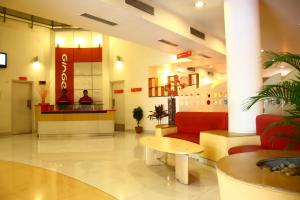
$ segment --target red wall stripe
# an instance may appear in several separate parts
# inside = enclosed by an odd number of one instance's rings
[[[142,90],[142,88],[131,88],[131,92],[141,92]]]
[[[124,93],[124,90],[122,89],[118,89],[120,90],[114,90],[115,95],[116,94],[119,94]]]

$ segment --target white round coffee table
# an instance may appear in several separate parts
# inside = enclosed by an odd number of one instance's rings
[[[140,139],[140,143],[146,146],[145,151],[145,159],[146,165],[158,165],[162,163],[157,159],[156,155],[156,151],[175,154],[176,155],[175,168],[175,176],[178,181],[184,184],[188,184],[188,155],[190,154],[203,152],[204,148],[201,145],[184,140],[166,137],[151,136],[147,136]]]

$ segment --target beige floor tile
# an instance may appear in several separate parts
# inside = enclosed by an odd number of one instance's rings
[[[182,200],[189,199],[193,200],[200,199],[218,200],[218,189],[216,173],[214,168],[202,164],[190,158],[189,175],[190,182],[189,186],[181,184],[175,180],[174,163],[174,158],[170,155],[168,165],[154,166],[146,166],[144,163],[144,147],[138,143],[138,139],[144,135],[137,135],[132,132],[118,132],[112,137],[62,138],[48,138],[38,139],[34,136],[30,135],[19,135],[4,137],[0,137],[0,160],[10,160],[30,164],[44,168],[53,170],[77,179],[102,190],[112,195],[121,200],[150,199],[159,200],[178,199]]]

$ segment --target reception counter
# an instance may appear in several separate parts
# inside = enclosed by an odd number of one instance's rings
[[[35,119],[37,127],[37,133],[39,136],[62,135],[68,135],[72,136],[81,135],[112,135],[114,131],[114,118],[115,110],[95,110],[65,109],[59,110],[53,109],[41,110],[41,106],[35,106]]]

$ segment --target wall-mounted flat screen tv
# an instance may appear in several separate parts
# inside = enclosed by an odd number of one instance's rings
[[[7,54],[2,52],[0,52],[0,68],[6,68],[7,66]]]

